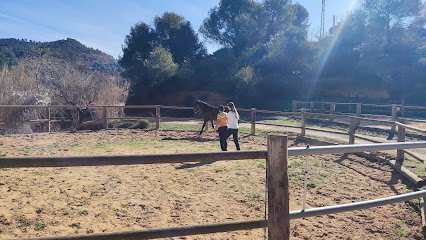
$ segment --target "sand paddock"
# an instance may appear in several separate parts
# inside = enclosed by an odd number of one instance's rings
[[[173,164],[122,166],[55,168],[0,169],[0,239],[123,231],[254,219],[264,217],[265,161],[260,160],[214,162],[210,164]],[[133,131],[101,131],[92,133],[58,133],[47,135],[28,135],[0,137],[0,156],[39,156],[149,154],[218,151],[219,144],[213,131],[198,139],[192,131],[164,131],[157,135],[153,132]],[[324,155],[320,156],[291,157],[289,164],[290,196],[290,210],[300,209],[303,189],[303,164],[306,157],[309,162],[308,207],[317,207],[378,198],[412,191],[406,183],[386,165],[351,155]],[[420,215],[416,208],[418,201],[414,201],[347,213],[291,221],[291,239],[422,239]],[[177,238],[174,239],[262,239],[263,229]],[[266,137],[241,134],[241,145],[244,150],[266,149]],[[234,150],[233,142],[229,140],[229,149]],[[292,140],[291,145],[301,145]]]

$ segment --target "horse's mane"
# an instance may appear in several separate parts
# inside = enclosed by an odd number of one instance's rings
[[[200,103],[201,103],[207,106],[213,108],[217,108],[213,106],[206,102],[199,100],[196,101]]]

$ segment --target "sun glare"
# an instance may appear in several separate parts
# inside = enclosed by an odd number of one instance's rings
[[[333,35],[329,35],[329,36],[319,40],[321,45],[322,44],[327,44],[326,50],[324,52],[320,60],[319,61],[318,67],[312,79],[311,78],[310,86],[309,90],[307,92],[306,99],[310,99],[314,93],[317,86],[320,80],[321,73],[323,72],[324,67],[328,60],[330,55],[334,48],[337,40],[340,37],[342,30],[346,26],[348,18],[349,13],[350,13],[358,6],[359,2],[359,0],[352,0],[348,6],[346,11],[346,15],[342,18],[338,24]],[[321,43],[321,41],[325,41],[324,40],[328,41],[328,43]]]

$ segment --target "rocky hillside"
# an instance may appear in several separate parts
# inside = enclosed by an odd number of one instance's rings
[[[98,50],[87,47],[76,40],[69,38],[65,40],[61,40],[50,42],[39,42],[15,39],[13,37],[8,39],[0,39],[0,66],[6,64],[10,66],[15,64],[25,57],[40,56],[46,54],[58,59],[66,61],[71,63],[81,70],[103,70],[107,72],[114,73],[119,72],[120,68],[115,59],[111,56]]]

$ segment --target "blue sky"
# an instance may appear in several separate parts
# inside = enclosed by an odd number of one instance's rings
[[[218,4],[219,0],[89,0],[0,0],[0,38],[15,38],[39,41],[54,41],[59,39],[74,38],[88,46],[105,52],[117,58],[121,53],[121,47],[124,41],[125,35],[129,33],[130,27],[139,21],[151,23],[154,17],[166,11],[172,11],[182,15],[191,22],[195,30],[197,30],[210,9]],[[338,19],[343,17],[349,10],[354,0],[326,0],[326,27],[331,26],[333,13]],[[310,16],[310,36],[312,37],[318,34],[319,30],[321,7],[321,0],[292,0],[300,3],[308,9]],[[217,45],[208,42],[207,46],[210,53],[216,49]]]

